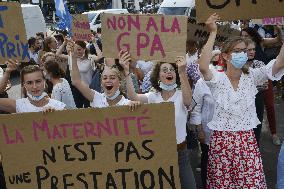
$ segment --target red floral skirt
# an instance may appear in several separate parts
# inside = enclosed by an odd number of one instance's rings
[[[267,189],[263,168],[261,156],[257,144],[253,130],[247,131],[239,131],[235,132],[229,131],[214,131],[211,137],[209,155],[208,165],[207,182],[207,189]]]

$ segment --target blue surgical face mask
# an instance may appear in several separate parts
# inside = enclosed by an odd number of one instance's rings
[[[239,52],[241,53],[232,53],[232,58],[231,63],[235,68],[240,69],[246,64],[248,60],[247,53],[243,52]]]
[[[168,85],[161,82],[160,82],[159,86],[162,90],[169,91],[173,90],[177,88],[177,84],[175,83]]]
[[[43,99],[45,97],[49,95],[45,92],[44,92],[39,96],[34,96],[28,92],[27,91],[27,95],[31,100],[35,101],[39,101]]]
[[[106,92],[105,95],[108,100],[113,100],[117,98],[120,94],[120,90],[118,89],[113,96],[107,96]]]

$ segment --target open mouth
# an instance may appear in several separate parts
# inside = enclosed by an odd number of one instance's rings
[[[173,79],[173,76],[167,76],[166,79],[170,81],[174,80]]]
[[[106,86],[106,88],[108,91],[112,90],[113,86]]]

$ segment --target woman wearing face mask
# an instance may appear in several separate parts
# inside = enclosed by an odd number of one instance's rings
[[[254,98],[258,91],[256,86],[260,85],[266,82],[268,78],[275,80],[279,80],[284,74],[284,45],[277,59],[270,62],[267,66],[253,69],[248,69],[243,67],[247,62],[247,47],[243,38],[237,37],[228,40],[223,46],[221,55],[226,67],[225,72],[218,72],[209,69],[212,52],[217,33],[217,27],[216,22],[219,18],[218,14],[214,14],[207,20],[206,24],[210,31],[210,35],[199,60],[200,70],[203,75],[206,82],[211,91],[216,104],[212,121],[208,123],[208,127],[214,132],[211,137],[209,153],[207,188],[213,189],[228,188],[252,188],[265,189],[267,188],[263,169],[261,157],[253,131],[260,122],[257,117]]]
[[[64,77],[65,77],[65,73],[64,72],[60,67],[58,63],[57,63],[55,59],[51,60],[50,60],[45,63],[45,78],[51,82],[53,86],[52,92],[51,94],[51,98],[62,102],[65,104],[67,109],[75,109],[76,107],[73,96],[70,86],[68,82]]]
[[[47,111],[56,110],[62,110],[65,108],[65,104],[56,100],[48,98],[48,94],[44,92],[45,88],[45,80],[43,72],[38,65],[30,65],[23,68],[21,72],[21,82],[25,89],[27,94],[27,98],[23,98],[15,100],[13,99],[0,99],[0,110],[12,113],[33,112]],[[18,62],[11,60],[7,64],[17,65]]]
[[[126,77],[127,90],[128,96],[131,100],[139,101],[143,103],[155,103],[170,102],[174,102],[175,110],[175,120],[178,157],[179,161],[179,167],[181,187],[183,189],[194,189],[196,188],[194,176],[192,172],[191,167],[189,161],[189,156],[187,148],[186,138],[187,132],[186,134],[187,111],[186,107],[191,105],[191,87],[190,87],[186,71],[186,62],[185,57],[177,57],[176,63],[157,63],[154,67],[151,77],[151,81],[152,85],[156,90],[156,92],[151,92],[144,94],[137,94],[134,89],[132,81],[129,70],[129,64],[131,60],[130,56],[128,52],[120,52],[120,63],[124,69],[124,73]],[[177,89],[180,87],[182,89]]]
[[[74,46],[74,48],[77,60],[76,60],[78,67],[80,75],[81,80],[88,86],[90,86],[92,79],[92,77],[96,68],[95,66],[95,62],[99,61],[102,57],[102,53],[96,44],[95,47],[97,51],[97,56],[94,55],[90,56],[86,47],[86,43],[83,41],[76,41]],[[77,88],[72,87],[72,91],[77,108],[90,107],[90,101],[86,98],[84,96]],[[70,42],[68,43],[68,40],[66,39],[62,46],[59,49],[56,54],[60,55],[66,59],[68,59],[68,55],[62,55],[62,49],[68,44],[70,45],[74,43]],[[65,75],[69,75],[69,70],[67,70]]]
[[[89,87],[85,82],[81,80],[81,75],[78,68],[76,50],[74,50],[74,46],[70,42],[67,47],[67,51],[72,54],[72,66],[71,75],[72,83],[84,96],[87,100],[91,102],[90,106],[95,108],[99,108],[112,106],[129,105],[131,110],[135,109],[141,104],[138,102],[133,102],[127,99],[121,94],[120,89],[120,84],[122,79],[120,71],[117,68],[105,66],[103,71],[101,75],[101,84],[104,94],[89,88]]]

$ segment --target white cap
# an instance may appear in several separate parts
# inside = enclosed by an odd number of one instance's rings
[[[212,53],[212,57],[216,57],[214,56],[221,54],[221,51],[219,50],[213,50]]]

